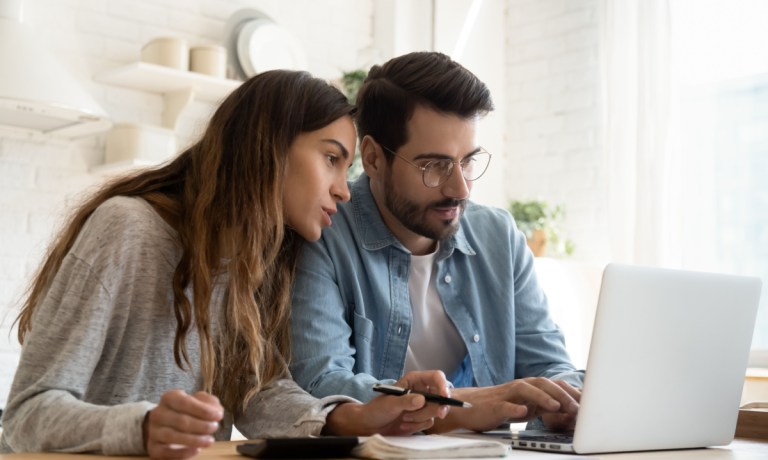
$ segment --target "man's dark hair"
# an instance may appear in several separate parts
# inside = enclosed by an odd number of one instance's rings
[[[371,68],[357,96],[357,121],[359,138],[370,135],[378,142],[394,150],[407,142],[406,124],[417,106],[421,105],[443,113],[456,115],[466,119],[484,115],[493,110],[493,104],[488,87],[472,73],[446,55],[438,52],[414,52],[391,59],[381,66],[375,65]],[[388,160],[392,160],[390,153],[385,150]]]

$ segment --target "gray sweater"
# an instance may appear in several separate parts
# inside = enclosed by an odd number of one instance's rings
[[[172,307],[172,276],[181,255],[177,234],[144,199],[115,197],[102,204],[86,223],[33,316],[33,327],[26,337],[19,364],[4,413],[0,452],[30,452],[39,451],[92,452],[110,455],[143,454],[142,421],[147,411],[154,407],[164,392],[173,389],[182,389],[190,393],[201,390],[198,335],[193,329],[186,340],[192,370],[181,370],[174,361],[173,348],[176,322]],[[290,380],[280,380],[263,389],[249,404],[242,416],[236,420],[226,413],[221,428],[215,435],[216,440],[230,439],[233,422],[245,437],[294,436],[320,434],[325,418],[338,402],[355,400],[344,397],[314,399]],[[215,285],[211,307],[211,318],[217,318],[225,295],[222,282]]]

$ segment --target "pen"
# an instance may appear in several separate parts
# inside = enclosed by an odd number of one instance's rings
[[[373,391],[379,392],[384,394],[400,396],[412,393],[423,395],[428,402],[433,402],[438,404],[468,408],[473,406],[469,403],[456,399],[442,396],[437,394],[408,389],[386,384],[374,384]]]

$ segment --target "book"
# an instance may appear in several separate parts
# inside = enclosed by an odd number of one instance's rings
[[[510,452],[510,446],[494,440],[472,439],[441,435],[420,435],[399,437],[375,435],[364,439],[352,451],[353,456],[374,459],[422,459],[445,458],[490,457],[504,457]]]
[[[768,439],[768,402],[752,402],[741,406],[739,411],[735,435],[736,437]]]
[[[387,436],[374,435],[369,437],[329,436],[321,437],[256,439],[237,446],[237,450],[241,455],[257,458],[339,458],[352,456],[361,458],[378,459],[422,459],[484,457],[504,457],[510,452],[510,445],[494,440],[474,439],[442,435]]]

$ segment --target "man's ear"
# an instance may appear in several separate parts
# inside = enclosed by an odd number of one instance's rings
[[[362,164],[366,174],[370,177],[374,177],[379,174],[385,161],[381,147],[375,142],[371,136],[367,135],[362,139],[360,146],[360,152]]]

